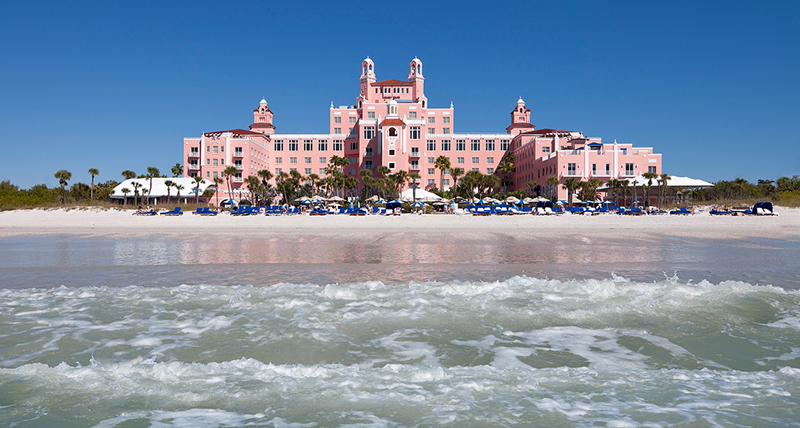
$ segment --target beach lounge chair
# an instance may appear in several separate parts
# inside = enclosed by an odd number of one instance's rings
[[[173,210],[160,213],[161,215],[174,216],[179,216],[183,214],[181,211],[181,207],[175,207]]]
[[[777,214],[773,212],[775,211],[771,202],[760,202],[755,204],[751,210],[749,210],[751,215],[768,216],[776,216]],[[747,211],[744,212],[747,214]]]

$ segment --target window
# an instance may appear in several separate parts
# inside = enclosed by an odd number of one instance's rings
[[[319,163],[324,165],[325,164],[327,163],[327,157],[319,157]]]
[[[356,122],[356,117],[351,117],[353,116],[349,117],[349,124],[355,124]]]
[[[342,151],[343,149],[343,141],[341,140],[333,140],[333,151]]]
[[[625,166],[625,174],[628,175],[634,175],[634,164],[632,163],[626,163]]]
[[[653,173],[657,173],[657,167],[655,166],[648,166],[648,172]]]
[[[319,168],[319,174],[322,175],[326,174],[326,169],[324,168]]]
[[[371,147],[367,147],[365,150],[365,157],[372,157],[373,155],[373,148]]]
[[[479,164],[480,162],[479,157],[472,157],[472,164]]]
[[[417,117],[417,113],[415,112],[409,112],[409,119],[416,119]]]
[[[375,127],[373,126],[364,126],[364,139],[369,140],[375,138]]]
[[[218,159],[213,159],[213,166],[216,166],[214,167],[218,166]]]
[[[210,165],[211,164],[211,160],[209,159],[207,159],[207,165]]]
[[[388,165],[389,169],[394,170],[396,165],[395,162],[389,162]]]
[[[341,123],[341,117],[334,117],[334,123],[339,124]]]
[[[304,170],[304,174],[306,175],[310,175],[312,172],[312,168],[305,168]]]
[[[442,129],[442,134],[450,134],[450,128],[448,127],[446,127]]]
[[[276,168],[275,170],[275,174],[277,175],[281,173],[282,172],[282,168]]]
[[[352,128],[349,128],[348,133],[348,135],[352,134],[354,129],[355,128],[350,127]]]
[[[465,140],[456,140],[456,151],[465,151]]]
[[[491,165],[492,164],[494,163],[494,157],[487,157],[486,162]]]
[[[436,149],[436,144],[435,140],[427,140],[427,151],[435,151]]]
[[[411,156],[414,157],[419,157],[419,148],[417,147],[412,147],[411,150]]]
[[[369,112],[367,113],[368,119],[375,119],[375,112]]]
[[[495,144],[494,140],[486,140],[485,145],[486,152],[487,151],[494,151],[495,149]]]
[[[298,140],[288,140],[288,150],[291,151],[298,151]]]
[[[311,164],[312,162],[312,158],[310,157],[305,157],[304,159],[304,163],[307,164]]]
[[[597,165],[598,164],[594,163],[592,165],[592,175],[596,175],[597,173]]]
[[[353,157],[348,157],[347,159],[349,164],[356,164],[357,162],[357,158]]]
[[[428,168],[427,171],[428,174],[431,175],[435,174],[435,168]]]
[[[479,172],[479,168],[472,168],[472,171],[477,172]]]
[[[610,175],[610,164],[606,163],[608,164],[605,164],[605,171],[606,175]]]
[[[410,169],[415,171],[420,169],[419,166],[418,160],[412,160],[410,163]]]
[[[210,152],[211,148],[211,146],[207,146],[207,152]]]
[[[214,178],[219,178],[219,173],[215,171],[215,173],[214,171],[212,175],[213,177]]]
[[[371,170],[373,169],[373,161],[371,160],[366,160],[365,163],[365,168]]]
[[[275,164],[282,164],[282,157],[276,157],[275,160]]]
[[[395,149],[389,149],[388,152],[389,156],[395,156],[396,152]]]
[[[335,128],[334,129],[334,134],[339,135],[341,135],[342,131],[341,133],[341,128],[337,128],[339,127]]]
[[[418,126],[411,126],[410,129],[410,134],[409,139],[414,140],[418,140],[421,138],[421,134],[420,127]]]
[[[450,141],[451,140],[442,140],[441,145],[441,150],[444,151],[450,151],[451,146]]]
[[[290,157],[290,164],[297,164],[297,157]]]
[[[358,149],[358,142],[356,141],[352,141],[354,142],[351,142],[350,150],[353,151],[357,151]]]
[[[567,170],[568,175],[576,175],[576,163],[568,163]]]
[[[463,157],[457,157],[457,164],[464,164],[465,162],[465,158]]]
[[[542,153],[549,153],[550,151],[550,147],[548,146],[543,146],[542,149]]]
[[[353,168],[351,168],[347,171],[349,171],[349,175],[355,175],[355,169]]]
[[[428,179],[427,186],[435,186],[435,179]]]
[[[428,134],[435,134],[435,128],[428,128]]]
[[[312,151],[313,149],[313,141],[311,140],[304,140],[304,151]]]
[[[450,184],[450,179],[442,179],[442,186],[449,186]]]
[[[509,140],[501,140],[500,146],[500,150],[504,151],[508,150],[509,146]]]
[[[427,160],[428,160],[428,164],[434,164],[435,162],[435,158],[433,157],[428,157]]]
[[[327,140],[322,140],[318,141],[318,150],[321,151],[327,151],[328,143],[327,145]]]
[[[429,124],[434,124],[435,122],[435,117],[428,117],[427,122]]]
[[[480,149],[480,140],[471,140],[471,151],[479,151]]]
[[[213,153],[216,154],[218,153],[218,146],[213,146]]]
[[[442,123],[447,124],[451,123],[450,122],[450,117],[443,117]]]
[[[490,175],[494,173],[494,168],[487,168],[486,170],[487,172],[485,173]]]

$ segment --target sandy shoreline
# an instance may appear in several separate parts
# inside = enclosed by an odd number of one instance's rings
[[[307,216],[257,216],[237,217],[224,214],[214,217],[205,217],[188,214],[178,217],[161,216],[145,217],[132,215],[133,210],[20,210],[0,212],[0,237],[61,234],[87,236],[129,237],[159,235],[302,239],[313,238],[341,239],[350,241],[359,239],[374,240],[382,237],[402,235],[407,238],[445,238],[470,241],[494,240],[506,235],[517,238],[546,239],[577,238],[644,239],[668,236],[676,236],[712,239],[770,238],[775,239],[795,238],[800,236],[800,209],[777,207],[778,217],[737,216],[711,216],[706,213],[684,216],[663,215],[634,217],[614,215],[584,216],[579,215],[545,216],[532,216],[528,215],[476,217],[451,215],[405,215],[395,217],[375,216],[358,217],[342,216],[311,217]]]

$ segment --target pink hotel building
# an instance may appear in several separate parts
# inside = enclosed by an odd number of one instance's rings
[[[359,96],[353,106],[330,107],[330,129],[328,134],[276,134],[272,112],[264,98],[253,112],[254,120],[249,130],[237,129],[203,133],[200,138],[184,138],[185,176],[210,179],[223,176],[223,170],[232,164],[238,171],[232,181],[235,188],[245,186],[244,178],[266,168],[275,174],[296,170],[305,176],[314,173],[322,177],[329,160],[334,155],[346,158],[351,162],[344,169],[345,175],[358,177],[361,169],[375,170],[380,166],[387,166],[393,172],[400,170],[419,173],[422,187],[450,188],[451,178],[447,173],[441,184],[439,171],[434,168],[434,160],[441,155],[449,158],[452,167],[492,174],[507,152],[516,154],[515,171],[509,175],[514,189],[525,189],[528,182],[535,182],[545,190],[547,178],[554,175],[562,182],[569,178],[584,180],[595,178],[605,181],[613,178],[628,179],[649,171],[661,174],[661,154],[654,153],[652,148],[634,147],[630,144],[603,143],[600,138],[585,137],[581,132],[550,129],[537,129],[530,122],[530,111],[520,97],[511,113],[511,123],[504,133],[456,133],[453,104],[446,108],[430,108],[424,93],[422,62],[416,58],[411,61],[407,81],[393,80],[376,81],[374,62],[368,58],[362,62]],[[566,191],[559,185],[558,198],[566,198]]]

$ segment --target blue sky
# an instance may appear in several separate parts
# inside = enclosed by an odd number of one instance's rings
[[[135,2],[2,2],[0,13],[0,177],[26,188],[39,183],[57,186],[53,173],[63,168],[73,172],[73,181],[89,182],[88,168],[100,169],[98,180],[120,179],[122,169],[142,173],[151,165],[165,173],[182,159],[182,139],[221,129],[246,128],[252,121],[252,112],[263,95],[269,101],[278,133],[326,133],[329,106],[355,103],[362,59],[368,55],[375,61],[378,79],[407,79],[409,61],[416,55],[423,61],[430,107],[456,106],[455,132],[503,132],[518,96],[525,98],[536,127],[578,130],[590,136],[650,147],[663,154],[665,173],[714,181],[742,177],[752,181],[800,173],[800,2],[427,2],[423,3],[341,2]]]

